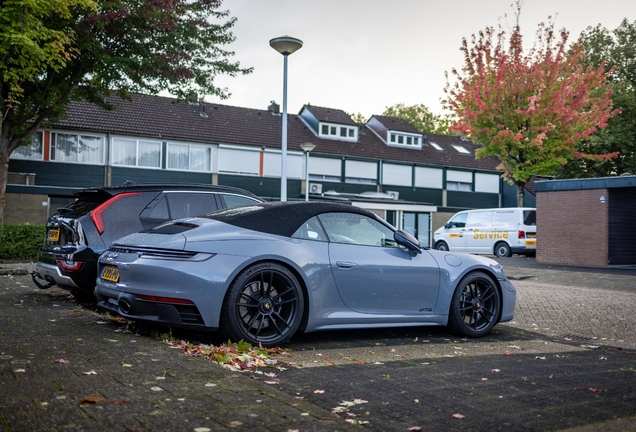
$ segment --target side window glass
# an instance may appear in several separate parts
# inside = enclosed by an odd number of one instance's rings
[[[303,224],[292,236],[294,238],[306,239],[310,240],[323,241],[327,241],[327,238],[321,225],[317,217],[313,217]]]
[[[327,213],[318,216],[324,227],[331,242],[371,246],[387,246],[396,247],[397,245],[393,239],[393,231],[379,222],[366,216],[350,213]]]
[[[170,219],[199,216],[217,210],[215,194],[211,193],[168,193],[166,196],[168,207],[170,214]]]
[[[452,218],[448,223],[450,228],[464,228],[466,225],[467,213],[461,213]]]
[[[225,200],[226,208],[232,208],[244,205],[247,205],[257,203],[258,201],[252,198],[238,195],[224,194],[219,195]]]
[[[146,219],[160,221],[165,221],[170,220],[169,212],[167,203],[165,195],[161,195],[154,199],[144,210],[141,214],[141,219]]]
[[[467,226],[473,228],[473,227],[477,228],[482,227],[491,227],[493,223],[494,212],[490,211],[479,211],[477,212],[473,212],[469,214],[467,222]]]

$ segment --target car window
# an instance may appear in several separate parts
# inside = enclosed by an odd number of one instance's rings
[[[166,197],[167,196],[163,195],[154,199],[144,210],[141,214],[141,218],[144,219],[166,221],[170,219]]]
[[[524,225],[536,225],[536,210],[525,210],[523,211],[524,221]]]
[[[327,213],[318,216],[331,242],[373,246],[385,246],[398,247],[393,238],[393,231],[379,222],[366,216],[352,213]]]
[[[188,217],[193,217],[205,214],[216,210],[217,208],[215,194],[211,193],[204,193],[187,192],[183,193],[171,193],[165,194],[170,215],[170,219],[174,219]]]
[[[449,220],[447,224],[449,228],[464,228],[466,224],[467,214],[468,213],[460,213],[455,216]]]
[[[292,235],[293,238],[297,238],[320,241],[327,241],[327,237],[317,217],[313,217],[299,227],[297,231]]]
[[[228,194],[220,194],[225,201],[227,208],[232,208],[244,205],[253,204],[260,201],[258,201],[252,198],[238,195]]]

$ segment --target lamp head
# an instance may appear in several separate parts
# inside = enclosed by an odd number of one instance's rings
[[[288,36],[284,36],[280,37],[274,38],[269,41],[270,46],[274,49],[280,53],[284,55],[289,55],[302,48],[303,42],[299,39]]]
[[[314,144],[307,142],[302,144],[301,143],[300,147],[303,151],[307,153],[312,151],[314,150],[316,146]]]

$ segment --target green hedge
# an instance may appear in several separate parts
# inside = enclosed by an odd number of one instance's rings
[[[4,224],[0,230],[0,260],[36,260],[39,250],[44,243],[46,232],[46,226],[43,224]]]

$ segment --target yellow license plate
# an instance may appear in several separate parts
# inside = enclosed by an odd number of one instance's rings
[[[117,283],[119,279],[119,271],[117,267],[113,266],[104,266],[104,267],[101,274],[101,278],[110,281]]]
[[[527,233],[527,237],[530,238],[536,238],[536,234],[534,233]]]
[[[536,240],[526,240],[525,245],[528,246],[536,246]]]
[[[50,241],[58,241],[59,239],[60,234],[60,230],[58,229],[50,229],[48,233],[47,240]]]

